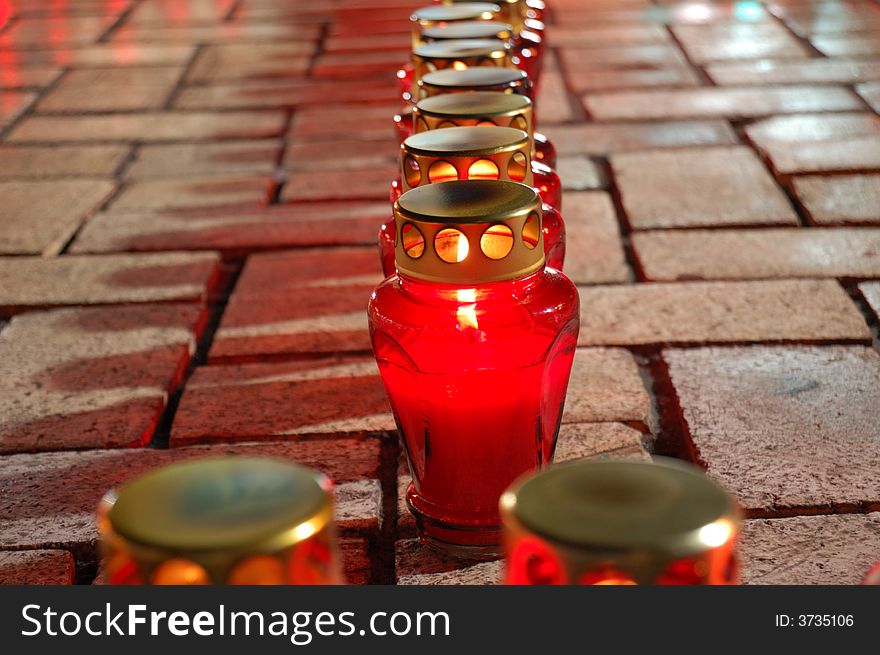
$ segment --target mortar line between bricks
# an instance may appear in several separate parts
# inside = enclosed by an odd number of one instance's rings
[[[664,24],[664,29],[669,36],[674,46],[677,47],[680,53],[683,57],[688,66],[695,75],[700,84],[695,88],[718,87],[707,73],[702,65],[698,65],[692,60],[682,42],[674,32],[670,24]]]
[[[648,280],[631,240],[633,229],[625,210],[622,198],[622,194],[611,166],[610,159],[602,158],[608,184],[608,191],[614,208],[621,244],[626,262],[633,276],[636,283],[644,282]]]
[[[699,460],[697,451],[689,432],[678,397],[671,379],[668,367],[662,355],[663,346],[654,345],[650,346],[627,347],[637,362],[644,381],[650,383],[648,390],[651,395],[654,427],[653,454],[670,457],[706,466]]]
[[[4,127],[0,128],[0,143],[6,144],[8,136],[26,119],[34,116],[36,107],[43,99],[48,94],[55,89],[70,72],[70,67],[64,66],[59,74],[47,85],[41,88],[37,91],[33,100],[24,110],[17,115],[15,119],[7,123]],[[55,146],[57,142],[48,142],[48,145]]]
[[[162,449],[169,447],[171,431],[178,407],[186,386],[195,369],[207,362],[207,356],[229,300],[247,260],[243,258],[238,260],[222,261],[220,267],[228,269],[226,283],[217,295],[217,300],[206,305],[207,319],[198,339],[193,353],[177,385],[168,395],[167,401],[149,443],[150,447]]]
[[[280,147],[276,156],[275,165],[275,169],[273,172],[273,180],[267,201],[267,205],[280,205],[284,204],[281,200],[283,189],[287,181],[290,174],[284,169],[283,164],[288,150],[293,123],[296,112],[294,108],[288,108],[286,112],[284,123],[284,131],[283,136],[279,139],[280,143]]]
[[[160,111],[169,111],[174,109],[173,105],[177,100],[180,94],[187,85],[187,78],[204,49],[204,44],[196,44],[196,45],[183,67],[181,73],[176,82],[169,91],[168,95],[161,106]]]
[[[237,14],[240,10],[244,3],[244,0],[235,0],[221,22],[226,23],[232,22],[236,17]]]
[[[814,59],[827,59],[828,57],[812,44],[808,38],[801,36],[789,27],[785,20],[769,11],[765,8],[772,21],[778,24],[801,45],[805,48],[809,55],[807,61]]]
[[[850,297],[864,318],[868,326],[871,333],[872,346],[876,351],[880,352],[880,322],[875,314],[873,309],[862,292],[859,288],[859,283],[862,279],[842,278],[838,280],[845,291]]]
[[[125,9],[109,27],[96,39],[95,43],[98,44],[106,43],[112,35],[121,25],[127,21],[131,14],[142,4],[144,0],[135,0],[129,7]]]
[[[578,124],[591,121],[592,117],[589,112],[585,104],[581,99],[581,95],[577,94],[569,82],[569,76],[567,68],[564,62],[564,58],[560,56],[558,48],[550,48],[566,94],[566,99],[572,114],[571,118],[563,124]]]
[[[803,505],[774,507],[769,509],[763,508],[743,508],[744,518],[748,520],[759,519],[781,519],[805,516],[820,516],[866,514],[880,511],[880,503],[863,502],[853,503],[839,503],[833,502],[827,505]]]

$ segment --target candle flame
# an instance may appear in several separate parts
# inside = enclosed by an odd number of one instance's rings
[[[468,304],[461,304],[457,310],[457,317],[460,329],[470,328],[479,329],[478,320],[476,314],[476,289],[461,289],[456,292],[459,302]]]

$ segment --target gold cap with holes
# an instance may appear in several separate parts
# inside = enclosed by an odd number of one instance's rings
[[[501,68],[512,67],[510,48],[506,42],[498,39],[460,39],[435,41],[419,46],[412,51],[411,58],[414,69],[412,94],[418,91],[418,82],[424,74],[434,71],[447,69],[460,70],[476,67],[492,67]]]
[[[421,99],[443,94],[481,91],[490,92],[515,93],[528,96],[531,92],[532,86],[527,74],[522,70],[514,68],[494,68],[479,67],[462,70],[448,69],[436,71],[424,74],[418,82],[417,98]]]
[[[513,26],[516,34],[522,30],[526,19],[529,15],[526,0],[497,0],[497,3],[500,7],[499,17],[509,23]],[[443,0],[443,5],[451,7],[461,6],[467,3],[456,0]]]
[[[400,276],[441,283],[470,285],[519,278],[540,270],[544,264],[541,201],[534,189],[522,183],[496,180],[465,180],[420,186],[404,193],[394,204],[395,230],[395,263]]]
[[[331,481],[318,472],[279,460],[233,456],[178,463],[149,472],[104,496],[97,513],[107,580],[110,584],[339,584],[342,580],[336,552]]]
[[[501,497],[500,506],[505,532],[508,582],[521,584],[729,584],[737,581],[734,546],[739,524],[739,511],[730,496],[696,467],[675,460],[656,458],[653,463],[628,460],[578,461],[551,466],[543,472],[520,479]]]
[[[427,131],[408,137],[401,146],[401,182],[403,191],[430,183],[445,182],[457,180],[500,180],[520,182],[529,186],[533,186],[533,174],[529,164],[530,146],[528,135],[520,129],[502,127],[472,126]]]
[[[426,6],[414,11],[410,18],[412,25],[412,47],[415,48],[422,44],[422,32],[427,29],[449,25],[462,22],[485,21],[497,21],[502,9],[498,3],[476,2],[460,2],[462,3],[432,5]]]
[[[507,42],[512,36],[512,27],[507,23],[495,21],[464,21],[442,26],[426,28],[422,32],[422,43],[428,43],[455,40],[496,39]]]

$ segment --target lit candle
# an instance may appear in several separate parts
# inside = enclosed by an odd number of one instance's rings
[[[424,185],[403,194],[394,206],[396,272],[375,289],[368,308],[373,348],[407,456],[414,482],[406,496],[422,538],[440,548],[472,556],[494,556],[500,553],[499,495],[517,476],[545,465],[553,455],[579,326],[577,289],[562,273],[544,266],[540,199],[533,188],[511,181],[473,180]]]
[[[472,126],[432,130],[411,136],[401,146],[401,175],[392,183],[391,198],[393,204],[403,192],[427,184],[459,180],[498,179],[522,183],[534,187],[543,200],[545,195],[552,200],[559,194],[547,193],[547,189],[559,190],[560,185],[558,176],[546,166],[532,167],[529,160],[531,150],[528,135],[520,129],[504,127]],[[560,213],[544,200],[542,210],[542,226],[547,267],[562,270],[565,252],[565,238],[564,225]],[[386,277],[394,272],[394,221],[393,217],[380,228],[380,250],[383,269]]]
[[[112,584],[203,585],[210,584],[337,584],[342,582],[336,551],[333,518],[332,483],[320,473],[278,460],[238,457],[227,457],[177,463],[146,474],[106,494],[99,507],[98,523],[108,583]]]
[[[620,460],[581,461],[556,465],[536,475],[524,477],[502,496],[500,505],[505,530],[506,580],[508,584],[555,584],[622,585],[632,584],[695,585],[737,584],[738,576],[734,546],[739,524],[739,511],[729,495],[694,466],[677,461],[660,458],[651,463]]]

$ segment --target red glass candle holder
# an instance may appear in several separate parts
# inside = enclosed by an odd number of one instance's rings
[[[437,70],[451,69],[460,70],[475,67],[512,67],[510,46],[504,41],[497,39],[465,39],[460,40],[436,41],[422,45],[412,51],[411,56],[412,69],[408,74],[403,68],[397,75],[401,83],[401,93],[404,104],[412,104],[412,100],[417,92],[417,83],[425,73]]]
[[[500,545],[498,497],[517,476],[544,466],[553,455],[579,326],[579,302],[576,288],[561,272],[544,267],[540,199],[532,188],[515,182],[471,180],[425,185],[404,193],[394,206],[396,273],[379,285],[370,299],[369,318],[372,344],[414,480],[406,495],[422,540],[448,552],[475,557],[497,556]]]
[[[447,182],[455,180],[502,180],[519,182],[536,188],[543,201],[543,228],[546,266],[562,271],[565,252],[565,233],[561,215],[546,201],[558,199],[560,182],[554,172],[541,164],[529,165],[530,147],[528,135],[520,129],[501,127],[473,126],[433,130],[408,137],[401,149],[401,175],[391,184],[391,198],[392,204],[406,191],[426,184]],[[380,228],[380,253],[384,274],[388,276],[394,273],[394,222],[393,217]]]
[[[730,496],[693,465],[659,458],[652,463],[621,460],[583,461],[556,465],[536,475],[519,480],[502,497],[500,505],[504,526],[507,584],[539,584],[628,585],[635,584],[690,585],[737,584],[738,578],[735,544],[739,523],[739,511]]]
[[[105,495],[98,509],[98,522],[107,583],[123,585],[289,584],[338,584],[343,581],[336,551],[333,515],[332,484],[324,475],[284,461],[242,457],[225,457],[177,463],[146,474]]]

